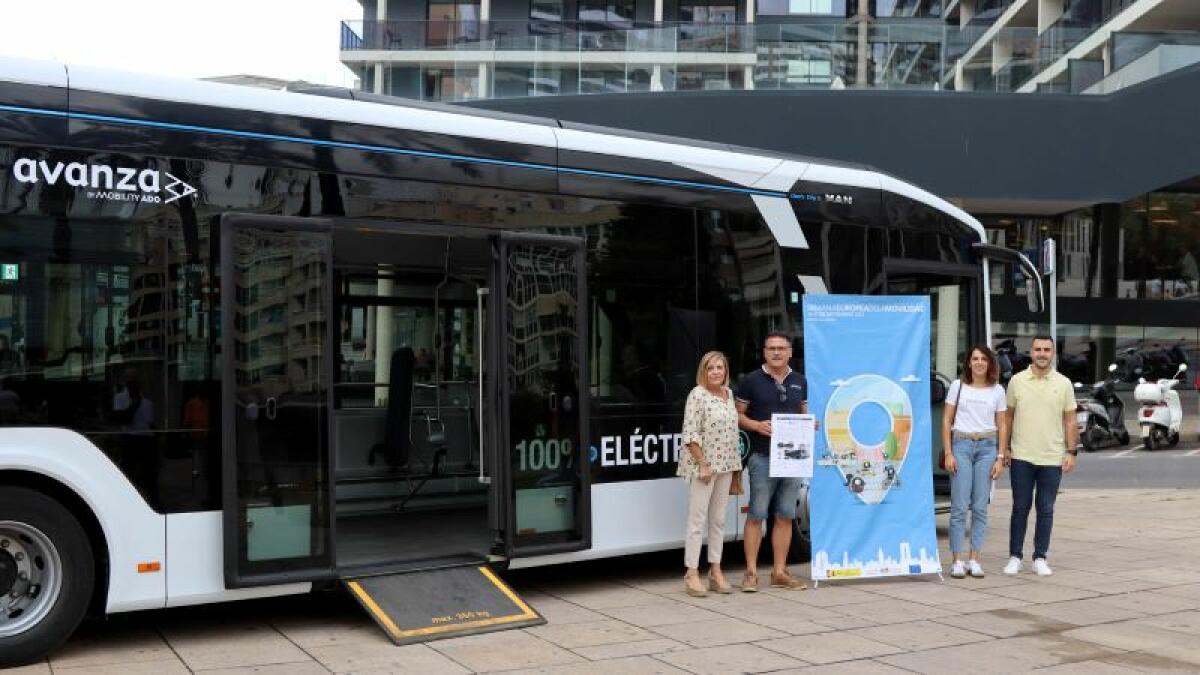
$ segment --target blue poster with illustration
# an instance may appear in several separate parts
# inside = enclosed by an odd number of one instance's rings
[[[930,378],[930,305],[928,296],[805,295],[803,306],[805,361],[810,408],[820,422],[816,440],[816,464],[809,494],[812,544],[812,576],[814,580],[940,573],[932,496]]]

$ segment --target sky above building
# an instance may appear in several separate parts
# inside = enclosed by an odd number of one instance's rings
[[[121,0],[112,3],[98,0],[0,0],[0,55],[53,60],[60,62],[190,78],[247,74],[344,86],[354,85],[354,76],[338,60],[340,21],[362,18],[361,6],[354,0]]]

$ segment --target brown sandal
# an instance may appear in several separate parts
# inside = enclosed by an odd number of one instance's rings
[[[786,572],[782,575],[777,575],[773,572],[770,579],[771,588],[781,588],[789,590],[804,590],[808,588],[805,583],[788,572]]]
[[[741,587],[742,593],[752,593],[758,591],[758,579],[756,573],[746,572],[743,577]]]
[[[708,590],[721,594],[731,594],[734,592],[732,586],[726,582],[725,584],[718,583],[716,579],[710,574],[708,578]]]
[[[685,590],[688,595],[694,597],[705,597],[707,593],[698,573],[689,572],[684,575]]]

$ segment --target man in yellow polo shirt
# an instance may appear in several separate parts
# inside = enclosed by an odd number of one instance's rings
[[[1055,345],[1051,337],[1039,335],[1032,339],[1030,367],[1011,378],[1007,392],[1007,412],[1011,434],[1010,449],[1011,465],[1010,478],[1013,500],[1010,528],[1010,560],[1003,571],[1010,575],[1019,573],[1022,565],[1023,547],[1029,512],[1036,502],[1037,515],[1034,539],[1033,569],[1039,576],[1047,576],[1053,573],[1046,560],[1049,548],[1055,502],[1062,476],[1074,469],[1077,437],[1075,414],[1076,405],[1072,383],[1052,367]],[[1007,459],[1005,450],[1001,447],[1000,456]]]

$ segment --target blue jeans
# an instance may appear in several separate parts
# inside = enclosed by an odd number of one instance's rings
[[[972,514],[970,532],[970,550],[977,552],[981,551],[985,539],[988,521],[988,504],[991,487],[990,473],[997,456],[997,439],[993,436],[977,440],[961,438],[952,441],[952,452],[957,464],[957,470],[951,479],[951,507],[949,525],[949,538],[951,550],[956,556],[964,553],[964,540],[968,507]]]
[[[1010,479],[1012,488],[1013,504],[1010,526],[1010,556],[1018,558],[1023,558],[1023,545],[1030,509],[1036,505],[1037,516],[1034,539],[1034,560],[1047,558],[1053,522],[1054,507],[1062,475],[1062,466],[1042,466],[1015,459],[1011,463]]]
[[[752,452],[747,459],[746,470],[749,480],[749,511],[747,517],[754,520],[766,520],[770,515],[791,520],[797,517],[797,505],[802,478],[770,478],[769,473],[769,455]]]

